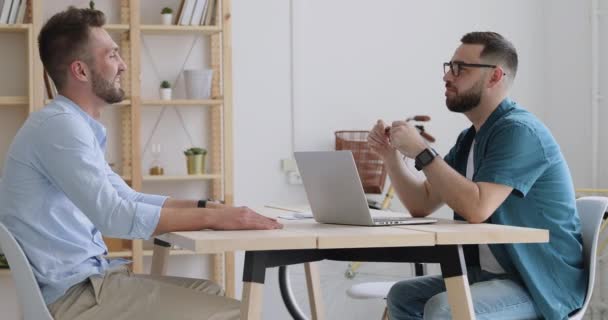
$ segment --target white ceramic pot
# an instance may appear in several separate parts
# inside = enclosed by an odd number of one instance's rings
[[[172,89],[170,88],[161,88],[160,91],[160,96],[161,100],[171,100],[172,98]]]
[[[161,14],[162,20],[162,24],[165,25],[172,25],[173,15],[171,14]]]

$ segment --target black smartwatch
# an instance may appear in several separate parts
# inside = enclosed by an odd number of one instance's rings
[[[197,207],[200,208],[206,208],[206,205],[208,200],[199,200],[197,204]]]
[[[431,163],[438,154],[433,148],[427,147],[429,148],[426,148],[416,156],[415,161],[415,168],[419,171],[423,169],[426,166]]]

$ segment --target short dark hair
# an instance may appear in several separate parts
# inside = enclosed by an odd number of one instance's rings
[[[40,57],[47,72],[52,79],[59,90],[63,88],[66,82],[68,66],[75,60],[80,59],[91,63],[93,58],[87,55],[87,47],[89,39],[91,27],[102,27],[105,23],[105,15],[100,11],[92,9],[81,9],[71,6],[66,10],[58,13],[51,17],[42,28],[39,34],[38,39]]]
[[[476,44],[483,45],[484,47],[480,55],[481,58],[485,58],[493,60],[496,63],[503,63],[505,68],[507,68],[513,79],[516,75],[518,64],[518,56],[515,48],[511,42],[510,42],[501,35],[495,32],[471,32],[466,34],[461,39],[462,44]]]

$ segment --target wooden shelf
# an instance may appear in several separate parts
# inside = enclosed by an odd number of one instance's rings
[[[0,106],[8,106],[23,105],[27,105],[28,103],[28,97],[26,96],[0,96]]]
[[[126,99],[118,103],[112,104],[109,106],[127,106],[131,105],[131,101],[128,99]],[[51,102],[53,100],[49,99],[45,99],[44,101],[45,105]]]
[[[108,31],[128,31],[130,27],[129,26],[128,24],[107,24],[103,26],[104,29]]]
[[[223,99],[175,99],[171,100],[143,100],[142,103],[143,106],[164,106],[162,105],[169,106],[214,106],[223,104]]]
[[[26,32],[31,28],[31,24],[0,24],[0,32]]]
[[[206,180],[221,179],[221,174],[203,174],[201,175],[191,175],[169,176],[165,175],[155,176],[148,175],[143,177],[143,181],[189,181]]]
[[[151,34],[173,34],[186,33],[184,34],[193,33],[200,33],[209,35],[219,33],[223,30],[218,26],[200,26],[166,25],[141,25],[140,29],[142,33]]]

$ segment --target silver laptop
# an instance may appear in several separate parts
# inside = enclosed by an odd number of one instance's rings
[[[369,209],[352,153],[348,151],[317,151],[313,152],[295,152],[295,157],[305,188],[306,193],[311,206],[314,219],[318,222],[325,223],[370,226],[420,224],[434,223],[438,220],[431,218],[418,218],[398,216],[394,217],[374,217],[377,213],[386,215],[386,211]]]

